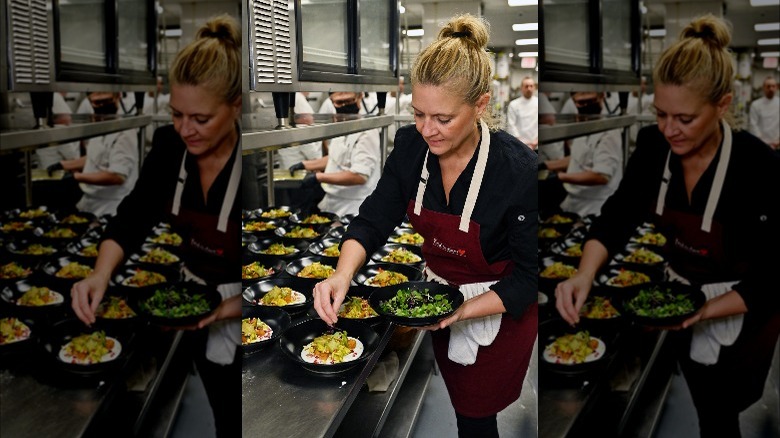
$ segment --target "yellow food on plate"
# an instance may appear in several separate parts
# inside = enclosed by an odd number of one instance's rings
[[[10,262],[10,263],[0,266],[0,279],[20,279],[28,276],[32,273],[32,269],[23,267],[15,262]]]
[[[3,224],[1,228],[3,232],[17,232],[32,229],[32,225],[27,222],[14,221]]]
[[[594,319],[611,319],[619,316],[619,313],[611,303],[610,299],[602,296],[592,296],[583,306],[580,311],[580,315],[585,318]]]
[[[279,208],[280,209],[272,209],[265,211],[261,213],[261,217],[265,218],[269,218],[273,219],[287,217],[291,215],[291,212],[287,210]]]
[[[624,258],[624,262],[643,264],[654,264],[658,263],[663,262],[664,259],[659,255],[652,251],[645,248],[637,248]]]
[[[349,297],[342,305],[339,310],[338,316],[353,319],[364,319],[379,316],[371,307],[367,299],[360,297]]]
[[[283,287],[275,286],[270,290],[259,300],[259,304],[270,306],[283,306],[302,303],[307,300],[303,294],[288,287]]]
[[[71,262],[59,269],[55,274],[56,277],[70,279],[82,279],[87,277],[93,270],[91,267],[74,262]]]
[[[598,359],[603,353],[604,348],[597,338],[591,337],[587,331],[580,331],[574,334],[566,334],[556,338],[554,342],[546,347],[544,351],[544,357],[548,362],[572,365],[576,364],[580,364]]]
[[[242,266],[242,279],[254,279],[268,276],[274,274],[274,268],[267,268],[263,265],[258,262],[254,262],[250,264]]]
[[[132,310],[123,298],[114,296],[109,296],[107,301],[101,302],[96,312],[96,316],[108,319],[126,319],[135,317],[136,313]]]
[[[305,218],[301,223],[308,224],[324,224],[332,222],[330,218],[322,216],[316,214],[312,214]]]
[[[565,264],[561,262],[556,262],[546,267],[539,275],[544,278],[557,279],[566,279],[571,277],[577,272],[576,268],[570,265]]]
[[[376,287],[383,287],[395,285],[409,281],[407,276],[403,274],[396,272],[380,268],[378,273],[375,276],[371,277],[365,281],[365,285]]]
[[[390,239],[393,242],[402,244],[421,245],[424,243],[424,238],[418,233],[405,233]]]
[[[624,287],[646,283],[650,281],[650,277],[644,273],[628,270],[621,268],[617,276],[612,277],[607,280],[607,286]]]
[[[98,255],[98,251],[97,244],[92,244],[85,247],[81,250],[80,254],[85,257],[97,257]]]
[[[244,231],[253,232],[266,231],[273,230],[277,228],[274,224],[268,222],[258,221],[253,221],[245,224]]]
[[[273,334],[273,329],[264,322],[258,318],[242,318],[242,344],[245,345],[260,342],[271,338]]]
[[[69,239],[74,238],[79,235],[70,228],[58,227],[59,228],[54,228],[44,233],[43,236],[49,238],[56,238]]]
[[[31,244],[19,253],[26,255],[50,255],[55,253],[56,251],[54,247],[44,245],[40,244]]]
[[[381,258],[381,261],[392,263],[412,264],[422,261],[422,258],[413,252],[407,249],[403,248],[396,248],[386,255]]]
[[[334,364],[351,361],[357,359],[362,354],[363,348],[362,344],[358,339],[347,336],[347,332],[339,331],[335,333],[322,335],[314,338],[312,342],[303,347],[301,354],[303,360],[309,363],[320,364]]]
[[[180,261],[179,257],[164,249],[155,247],[151,249],[151,250],[139,258],[139,261],[144,263],[163,264],[170,264],[175,263]]]
[[[281,243],[275,243],[270,245],[270,246],[263,250],[259,251],[261,254],[272,255],[288,255],[292,254],[296,252],[296,248],[293,246],[286,246]]]
[[[340,255],[340,251],[339,246],[337,243],[326,248],[322,251],[323,255],[330,257],[339,257]]]
[[[107,362],[116,359],[121,350],[121,346],[117,340],[111,337],[106,336],[105,331],[97,331],[90,334],[85,334],[75,337],[69,342],[61,347],[59,355],[60,359],[64,362],[85,365]]]
[[[30,327],[20,320],[14,317],[0,318],[0,345],[5,345],[26,340],[30,337],[31,333]]]
[[[548,239],[561,237],[560,236],[562,235],[559,231],[554,228],[547,227],[545,228],[540,228],[538,232],[538,237],[541,238],[548,238]]]
[[[167,280],[164,275],[158,273],[140,269],[136,269],[134,275],[123,280],[121,284],[125,286],[136,287],[142,287],[149,286],[166,282]]]
[[[24,292],[21,297],[17,301],[17,305],[34,307],[57,304],[64,302],[64,297],[57,292],[53,291],[46,287],[32,287]]]
[[[636,239],[638,243],[656,246],[664,246],[667,241],[666,237],[660,233],[654,233],[650,232],[643,235]]]
[[[84,217],[76,215],[77,214],[70,214],[62,219],[59,223],[66,224],[80,224],[87,223],[88,219]]]
[[[564,250],[564,254],[565,254],[572,257],[581,257],[582,255],[582,246],[581,242],[567,248]]]
[[[315,262],[305,267],[296,275],[299,277],[309,278],[324,279],[329,277],[336,271],[332,266],[323,264],[320,262]]]
[[[23,218],[28,219],[38,218],[47,216],[49,214],[46,210],[42,209],[38,208],[40,209],[32,209],[24,211],[19,214],[19,217]]]
[[[572,223],[574,219],[558,214],[554,214],[545,221],[544,223],[551,224],[561,224]]]
[[[180,246],[182,243],[182,237],[176,233],[163,232],[150,240],[154,243],[166,245],[176,246]]]
[[[314,238],[319,237],[320,234],[316,232],[313,228],[305,227],[295,226],[292,230],[284,234],[285,237],[294,238]]]

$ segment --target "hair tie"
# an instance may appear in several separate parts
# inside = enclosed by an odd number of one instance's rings
[[[469,33],[465,32],[453,32],[451,35],[452,38],[458,38],[467,37]]]

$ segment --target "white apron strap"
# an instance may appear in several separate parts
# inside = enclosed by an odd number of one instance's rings
[[[188,174],[185,167],[187,152],[185,148],[183,156],[174,196],[172,210],[172,215],[178,216],[180,210],[182,193],[183,193],[184,186]]]
[[[480,119],[481,133],[481,145],[476,164],[475,169],[466,199],[460,222],[459,229],[463,232],[468,232],[471,218],[479,192],[484,175],[486,167],[490,143],[490,134],[487,126],[485,122]]]
[[[713,218],[720,196],[728,167],[732,146],[732,133],[729,125],[724,120],[723,125],[724,136],[720,158],[717,166],[716,171],[704,213],[701,229],[706,232],[710,232]]]
[[[237,150],[229,182],[227,187],[226,192],[221,209],[217,227],[218,231],[225,232],[227,231],[228,218],[237,194],[238,189],[241,176],[242,158],[240,150]]]
[[[671,175],[669,165],[671,154],[671,148],[667,155],[666,161],[661,184],[658,195],[657,203],[655,212],[658,216],[662,216],[665,206],[665,200],[666,196]]]
[[[423,200],[423,196],[426,188],[429,175],[427,168],[427,164],[429,149],[426,153],[422,169],[416,197],[415,201],[414,214],[419,216],[421,211]]]

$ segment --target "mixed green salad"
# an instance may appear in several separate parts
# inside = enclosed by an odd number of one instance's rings
[[[688,314],[694,312],[694,305],[690,296],[685,293],[675,293],[668,287],[653,286],[653,287],[641,289],[637,295],[628,301],[627,307],[637,315],[650,318],[660,318],[673,317]]]
[[[207,313],[211,310],[208,303],[203,294],[188,294],[186,287],[179,291],[174,288],[157,289],[152,296],[146,299],[143,304],[147,311],[155,316],[169,318],[179,318]]]
[[[380,302],[380,307],[384,312],[398,316],[416,318],[420,318],[441,315],[453,311],[452,304],[446,295],[442,294],[436,294],[432,295],[427,288],[422,290],[408,289],[399,289],[396,293],[396,295],[388,300]]]

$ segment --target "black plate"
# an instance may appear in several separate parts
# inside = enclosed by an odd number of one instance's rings
[[[29,337],[27,339],[6,344],[0,344],[0,356],[4,356],[7,354],[12,354],[29,352],[32,347],[37,344],[39,336],[35,321],[29,317],[17,315],[9,311],[0,311],[0,319],[9,318],[14,318],[20,321],[30,329]]]
[[[279,228],[275,230],[274,235],[284,243],[287,245],[291,245],[296,246],[302,242],[305,242],[307,246],[312,242],[321,238],[326,234],[326,228],[320,230],[316,227],[306,226],[307,228],[311,228],[316,235],[312,237],[303,237],[299,238],[286,236],[286,234],[290,232],[294,229],[294,225],[287,225],[289,226]]]
[[[112,278],[113,287],[116,287],[118,291],[123,294],[131,294],[138,290],[142,289],[155,288],[160,286],[160,284],[141,287],[128,286],[123,284],[124,281],[134,276],[137,270],[144,270],[161,274],[167,279],[164,283],[177,283],[181,280],[181,276],[179,270],[172,267],[164,266],[154,266],[130,264],[126,264],[117,271]]]
[[[318,227],[326,229],[330,227],[332,223],[339,221],[339,216],[333,213],[327,212],[321,212],[309,214],[297,213],[290,216],[289,220],[293,225],[308,226]],[[303,222],[308,218],[314,214],[327,219],[330,221],[323,223],[310,224]]]
[[[0,268],[8,265],[14,263],[25,270],[27,272],[19,277],[7,278],[0,278],[0,288],[6,285],[14,284],[18,281],[30,278],[34,274],[38,264],[38,260],[22,258],[14,259],[4,257],[0,259]]]
[[[298,273],[302,271],[302,269],[316,262],[319,262],[324,265],[328,265],[335,269],[337,265],[332,261],[335,259],[317,256],[310,256],[308,257],[304,257],[293,261],[288,264],[286,270],[289,275],[298,278],[305,278],[303,277],[298,277]],[[315,282],[322,280],[322,278],[316,278]]]
[[[243,293],[244,305],[265,307],[280,308],[292,315],[304,312],[313,304],[312,290],[317,280],[298,278],[275,278],[258,282],[244,289]],[[305,303],[293,304],[281,307],[275,306],[266,306],[260,303],[260,299],[275,286],[282,287],[288,287],[304,295],[306,299]]]
[[[564,212],[557,212],[539,221],[541,226],[549,226],[567,230],[573,227],[580,220],[580,216],[576,213]],[[568,222],[555,222],[555,220],[560,218],[567,219],[570,221]]]
[[[269,206],[265,208],[258,209],[251,212],[251,217],[255,219],[266,220],[272,220],[281,219],[288,220],[291,214],[297,214],[301,211],[298,209],[293,209],[289,206],[281,205],[283,206]],[[288,213],[286,216],[276,217],[276,218],[268,216],[272,210],[278,210],[280,209],[285,211]]]
[[[107,303],[110,297],[118,297],[124,300],[130,308],[137,315],[127,318],[106,318],[99,315],[97,311],[95,315],[96,321],[96,325],[99,327],[106,327],[107,330],[125,331],[130,330],[137,326],[141,322],[140,312],[131,306],[131,301],[128,294],[125,293],[125,289],[121,289],[114,286],[109,286],[105,293],[102,301]]]
[[[44,341],[43,346],[58,367],[71,373],[87,375],[104,373],[120,368],[130,353],[131,346],[130,339],[126,334],[116,332],[104,327],[88,327],[79,320],[74,318],[70,318],[58,322],[53,325],[47,335],[41,337]],[[113,360],[101,363],[84,365],[65,362],[61,359],[59,354],[62,347],[76,337],[83,334],[89,334],[99,330],[105,331],[107,337],[111,337],[117,340],[121,346],[121,351]]]
[[[278,237],[268,237],[270,238],[259,239],[255,242],[247,244],[247,251],[255,260],[277,260],[279,259],[289,261],[299,257],[307,250],[309,246],[308,242],[299,240],[293,244],[287,242]],[[272,245],[277,243],[293,247],[295,252],[285,255],[263,254],[262,251],[266,250]]]
[[[94,264],[97,258],[97,255],[93,256],[88,256],[83,253],[84,249],[92,245],[99,245],[99,241],[88,238],[84,238],[77,241],[70,242],[66,247],[66,251],[69,255],[75,259],[79,259],[89,261],[85,264]]]
[[[406,245],[392,244],[386,244],[370,256],[372,260],[377,263],[389,263],[399,265],[419,267],[423,265],[424,261],[421,249],[418,247]],[[423,260],[413,263],[399,263],[387,262],[381,259],[396,249],[402,249],[410,251],[420,257]]]
[[[288,313],[280,308],[276,308],[264,306],[242,306],[242,318],[258,318],[269,326],[272,330],[271,338],[261,341],[249,344],[242,344],[241,347],[244,357],[255,353],[270,345],[282,336],[284,332],[291,325],[291,319]]]
[[[345,302],[351,297],[356,297],[363,298],[367,300],[369,299],[372,292],[373,292],[377,289],[373,287],[359,286],[350,286],[347,292],[344,302]],[[382,320],[378,312],[376,316],[365,318],[349,318],[345,316],[339,316],[339,318],[352,319],[364,322],[373,325]]]
[[[260,277],[248,279],[242,279],[242,286],[245,288],[255,283],[275,277],[281,274],[285,270],[286,262],[280,259],[272,260],[251,256],[243,257],[242,266],[246,266],[256,261],[262,265],[266,269],[270,269],[274,270],[272,274]]]
[[[607,292],[620,294],[623,290],[636,286],[616,286],[608,283],[610,279],[617,276],[622,270],[639,272],[645,274],[650,278],[650,282],[657,282],[662,280],[662,273],[658,268],[639,265],[627,264],[613,264],[605,266],[597,275],[596,280],[597,284]]]
[[[179,242],[178,244],[170,243],[166,243],[171,239],[176,237],[172,235],[178,236],[181,240],[182,236],[171,229],[156,227],[158,228],[153,229],[149,236],[146,238],[146,243],[150,245],[163,247],[171,251],[171,248],[177,248],[181,246],[183,242]],[[159,241],[155,241],[156,238]]]
[[[82,233],[75,227],[57,225],[47,225],[35,228],[32,233],[38,239],[55,244],[65,245],[66,244],[82,237]],[[49,233],[55,233],[50,236]]]
[[[284,227],[288,222],[284,220],[267,220],[253,219],[243,220],[242,227],[242,232],[254,235],[260,238],[262,237],[273,236],[279,228]],[[269,225],[266,225],[273,228],[270,228],[258,231],[251,231],[246,229],[254,223],[264,223]]]
[[[47,221],[53,214],[52,210],[45,206],[36,206],[34,207],[13,209],[6,212],[5,216],[8,220],[17,221],[30,221],[36,223]],[[28,216],[24,217],[21,215],[33,213],[38,214],[38,209],[41,214],[33,217]]]
[[[357,216],[354,214],[348,214],[340,217],[338,221],[342,226],[346,226]]]
[[[421,247],[423,243],[417,244],[396,242],[394,239],[398,238],[403,235],[408,234],[413,234],[417,232],[411,228],[396,228],[391,234],[388,238],[388,243],[395,244],[409,245],[410,246]]]
[[[182,282],[174,284],[167,284],[157,288],[146,288],[140,289],[130,296],[130,306],[150,322],[156,325],[170,327],[176,327],[194,325],[210,314],[218,307],[222,300],[221,296],[215,288],[190,282]],[[195,294],[203,294],[209,306],[209,311],[200,314],[181,317],[178,318],[153,315],[146,306],[145,302],[152,297],[157,290],[174,290],[185,293],[191,296]]]
[[[347,229],[347,226],[335,226],[337,227],[330,228],[327,233],[327,236],[333,238],[341,240]]]
[[[379,342],[379,335],[368,325],[359,321],[341,318],[334,326],[338,329],[345,330],[347,335],[359,339],[363,345],[364,350],[360,357],[352,361],[332,365],[320,364],[310,364],[301,358],[302,349],[315,338],[328,332],[329,328],[324,321],[317,319],[308,319],[292,326],[284,332],[280,339],[280,346],[284,354],[291,360],[308,371],[320,374],[334,374],[344,372],[368,360],[375,351]]]
[[[95,259],[88,259],[81,257],[64,256],[47,261],[40,266],[40,270],[45,278],[47,283],[55,287],[65,290],[69,293],[71,286],[75,283],[83,279],[84,278],[64,278],[56,276],[56,273],[61,269],[71,263],[75,263],[93,268],[94,266]]]
[[[58,245],[46,243],[36,240],[14,240],[4,245],[6,252],[10,255],[12,260],[22,261],[23,260],[33,265],[37,265],[41,260],[61,255],[62,251],[62,247]],[[32,245],[41,245],[52,249],[54,251],[50,254],[45,254],[37,255],[23,253]]]
[[[62,311],[70,308],[70,289],[64,290],[57,289],[48,285],[40,278],[34,278],[27,280],[22,280],[15,283],[5,285],[0,292],[0,298],[8,308],[13,309],[13,313],[24,316],[29,316],[35,318],[53,313]],[[17,300],[32,287],[49,287],[49,289],[62,295],[63,299],[63,303],[52,304],[41,306],[28,306],[18,305]]]
[[[322,257],[326,259],[330,259],[330,261],[334,267],[339,257],[328,256],[324,254],[324,250],[334,245],[340,245],[341,241],[340,239],[330,238],[325,238],[318,241],[311,243],[308,247],[308,252],[314,255]]]
[[[9,238],[28,238],[34,235],[34,231],[36,228],[35,224],[31,221],[15,221],[6,219],[0,223],[0,233]]]
[[[554,292],[557,285],[559,283],[566,280],[566,278],[552,278],[542,277],[541,274],[545,268],[552,265],[557,262],[574,267],[576,270],[578,267],[578,263],[577,259],[569,258],[564,258],[556,256],[547,256],[539,259],[539,265],[538,285],[539,291],[547,293],[554,297]]]
[[[541,369],[565,376],[578,376],[594,372],[603,368],[607,363],[607,358],[612,354],[614,335],[608,335],[602,332],[598,333],[583,327],[571,327],[566,322],[559,318],[555,318],[542,322],[539,326],[539,340],[538,359]],[[578,364],[574,364],[554,363],[547,360],[544,353],[548,345],[552,344],[558,337],[568,334],[574,334],[580,331],[587,331],[593,337],[600,339],[604,345],[604,352],[599,357],[592,361]]]
[[[554,243],[565,238],[568,230],[561,230],[552,226],[540,225],[537,233],[539,246],[543,248],[547,248]]]
[[[463,304],[464,298],[461,292],[456,288],[438,283],[432,282],[411,282],[403,284],[376,289],[370,296],[369,301],[371,305],[380,315],[385,317],[398,325],[410,327],[421,327],[431,325],[449,316]],[[397,316],[381,310],[381,303],[395,296],[397,291],[403,289],[409,289],[421,291],[428,288],[431,295],[439,294],[443,294],[447,295],[449,300],[452,305],[453,311],[440,315],[418,318]]]
[[[653,327],[670,327],[677,326],[690,317],[704,305],[706,298],[703,292],[695,287],[675,282],[659,282],[655,283],[651,283],[641,286],[630,288],[621,295],[622,300],[616,300],[616,305],[621,314],[637,323],[641,325]],[[681,315],[658,318],[637,315],[628,305],[631,300],[644,290],[652,289],[657,287],[661,290],[669,289],[674,294],[685,294],[690,298],[693,304],[693,311]]]
[[[358,286],[365,287],[372,291],[377,288],[374,286],[366,285],[365,282],[376,275],[382,270],[393,271],[405,275],[409,281],[423,281],[423,272],[415,267],[411,266],[387,263],[376,263],[372,264],[366,265],[359,269],[353,280]]]
[[[641,266],[654,267],[661,270],[665,262],[664,256],[660,253],[658,247],[650,247],[630,244],[625,247],[625,249],[613,257],[613,263],[623,263],[628,265]],[[647,250],[652,252],[661,257],[661,261],[650,263],[640,263],[627,260],[631,253],[637,250]]]
[[[157,245],[150,245],[146,244],[141,247],[141,252],[137,253],[131,254],[128,262],[140,265],[150,267],[162,266],[171,267],[178,269],[182,262],[180,255],[170,247],[165,247]],[[170,253],[177,257],[178,260],[167,263],[154,263],[140,260],[140,259],[154,248],[161,249]]]
[[[649,248],[660,248],[665,246],[668,240],[663,234],[658,231],[654,229],[645,230],[640,234],[631,237],[630,242],[637,245],[645,246]],[[663,240],[663,244],[659,243]]]
[[[607,299],[610,303],[618,312],[617,316],[610,318],[590,318],[583,315],[581,310],[580,317],[580,323],[583,328],[599,331],[606,330],[616,330],[618,325],[622,324],[625,320],[620,313],[619,309],[620,305],[615,302],[620,301],[620,297],[614,297],[607,293],[602,292],[600,289],[592,289],[583,307],[594,301],[597,297]]]
[[[568,252],[569,249],[574,247],[579,244],[579,245],[584,246],[584,242],[579,239],[569,237],[565,239],[556,241],[550,245],[549,252],[552,254],[563,259],[567,259],[571,261],[576,264],[578,264],[581,257],[581,255],[574,255]]]
[[[92,225],[97,223],[97,217],[92,213],[73,210],[61,210],[54,214],[53,219],[59,224],[76,229],[81,229],[86,230]]]

